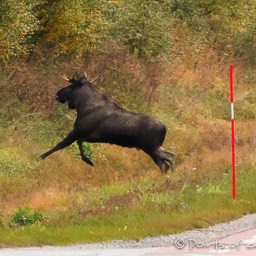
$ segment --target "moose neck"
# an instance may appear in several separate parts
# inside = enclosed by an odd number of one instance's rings
[[[84,85],[74,91],[72,96],[72,100],[74,103],[75,108],[77,112],[78,117],[80,116],[84,116],[90,114],[99,104],[100,100],[102,96],[94,90],[91,86]]]

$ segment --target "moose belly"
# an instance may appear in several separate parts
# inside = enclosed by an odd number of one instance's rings
[[[138,147],[138,141],[136,137],[128,134],[116,134],[112,133],[110,134],[106,134],[106,136],[103,136],[101,140],[101,142],[106,143],[113,144],[126,147]]]

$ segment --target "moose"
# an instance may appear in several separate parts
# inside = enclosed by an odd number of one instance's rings
[[[61,103],[67,103],[70,109],[75,109],[77,113],[77,117],[72,131],[65,138],[49,151],[41,155],[41,158],[44,159],[53,153],[70,145],[76,141],[78,145],[81,157],[83,161],[92,166],[94,165],[90,158],[84,153],[82,142],[97,143],[105,143],[114,144],[125,147],[136,148],[143,151],[150,156],[163,173],[167,172],[170,167],[174,172],[174,162],[175,154],[171,152],[166,151],[161,147],[164,141],[166,133],[166,128],[164,124],[157,120],[145,114],[131,112],[126,110],[110,100],[104,95],[97,92],[94,85],[85,74],[81,75],[76,75],[72,78],[64,77],[69,83],[69,85],[59,90],[56,95],[56,100]]]

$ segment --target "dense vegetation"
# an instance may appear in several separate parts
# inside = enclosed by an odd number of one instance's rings
[[[214,0],[49,0],[1,0],[0,5],[0,231],[0,246],[15,244],[43,244],[56,243],[65,243],[129,237],[138,238],[142,236],[179,231],[188,228],[200,227],[237,217],[244,213],[255,212],[255,194],[256,114],[256,0],[234,0],[230,1]],[[150,114],[162,120],[168,126],[168,133],[164,147],[177,153],[177,172],[164,177],[147,156],[135,150],[106,145],[85,145],[86,149],[95,162],[95,167],[91,168],[80,160],[76,144],[42,162],[38,156],[64,137],[71,128],[76,114],[54,101],[55,91],[66,84],[60,76],[64,74],[69,76],[86,70],[91,79],[97,78],[95,84],[99,91],[106,94],[114,101],[131,110]],[[232,61],[235,68],[235,106],[237,150],[237,162],[239,182],[237,203],[231,202],[230,173],[230,152],[229,65]],[[17,226],[26,223],[35,223],[25,231]],[[212,205],[218,210],[212,214]],[[127,221],[134,224],[132,229]],[[71,236],[72,232],[80,235]],[[177,220],[181,216],[182,222]]]

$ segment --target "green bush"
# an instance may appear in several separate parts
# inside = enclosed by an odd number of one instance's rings
[[[41,222],[43,220],[43,216],[40,212],[36,212],[32,213],[30,208],[19,208],[12,216],[11,220],[15,223],[21,225],[27,225]]]
[[[0,211],[0,229],[3,228],[4,228],[4,223],[2,219],[2,213]]]

